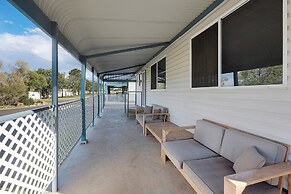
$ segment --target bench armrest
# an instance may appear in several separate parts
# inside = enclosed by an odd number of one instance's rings
[[[288,162],[284,162],[260,168],[260,169],[251,170],[231,175],[227,176],[224,177],[224,194],[241,194],[247,186],[266,181],[275,178],[282,177],[286,175],[290,176],[289,177],[289,182],[290,180],[291,168],[291,163],[290,161]],[[290,181],[289,183],[288,184],[290,188],[291,189]],[[290,193],[291,191],[291,190],[289,190]]]
[[[166,142],[167,140],[167,138],[168,134],[172,132],[184,130],[191,129],[195,128],[195,125],[190,125],[192,126],[187,126],[177,127],[179,126],[171,128],[166,128],[162,130],[162,142]]]
[[[167,113],[151,113],[149,114],[143,114],[144,117],[156,116],[161,115],[159,116],[164,116],[164,115],[168,116],[171,114]]]
[[[146,117],[159,116],[165,116],[164,121],[164,122],[168,119],[166,118],[170,116],[170,114],[168,113],[152,113],[148,114],[143,114],[143,121],[145,122]]]

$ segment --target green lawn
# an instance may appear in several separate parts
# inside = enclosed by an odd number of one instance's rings
[[[36,101],[40,101],[43,103],[35,103],[34,105],[28,106],[0,106],[0,110],[9,110],[22,109],[31,108],[35,108],[43,106],[46,106],[51,104],[51,98],[47,98],[49,99],[41,99]],[[67,97],[59,97],[59,103],[63,102],[70,101],[78,99],[80,99],[80,96],[71,96]]]
[[[11,110],[24,109],[28,109],[40,107],[50,105],[51,103],[51,98],[46,98],[48,99],[43,99],[37,100],[35,101],[40,101],[43,103],[35,103],[34,105],[28,106],[0,106],[0,110],[6,111],[7,110]],[[58,98],[59,102],[59,103],[75,100],[80,99],[80,96],[71,96],[67,97],[60,97]],[[91,94],[87,94],[86,97],[90,97],[92,96]]]

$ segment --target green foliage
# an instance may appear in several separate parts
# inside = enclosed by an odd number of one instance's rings
[[[90,93],[92,93],[92,82],[88,80],[86,80],[85,90],[89,92]]]
[[[1,90],[0,97],[0,106],[15,105],[17,105],[21,97],[27,95],[27,88],[24,81],[23,77],[20,77],[15,71],[13,74],[12,72],[9,76],[3,73],[0,74],[0,81],[1,79],[0,88],[0,92]]]
[[[75,95],[77,94],[79,95],[80,88],[81,76],[81,71],[78,69],[72,69],[69,73],[68,81],[68,85],[71,90]]]
[[[65,74],[58,73],[58,85],[59,89],[64,89],[68,88],[68,81],[65,77]]]
[[[30,105],[34,104],[34,100],[28,98],[28,92],[31,91],[40,92],[43,98],[49,98],[52,93],[52,70],[42,69],[41,68],[35,71],[30,71],[27,63],[23,61],[17,61],[9,74],[1,72],[3,65],[0,60],[0,106],[15,105],[22,103],[25,105]],[[79,96],[81,77],[81,71],[78,69],[72,69],[69,73],[69,77],[65,77],[66,74],[58,73],[58,84],[60,90],[66,89],[70,89],[75,95],[78,94]],[[91,93],[92,89],[92,82],[86,79],[86,87],[85,89]],[[95,88],[97,91],[97,83],[95,83]]]
[[[44,75],[38,73],[34,71],[29,71],[28,76],[28,80],[27,78],[26,85],[28,86],[28,90],[31,91],[41,91],[42,89],[47,87],[48,86],[47,81]]]
[[[27,94],[26,96],[23,96],[19,98],[19,102],[23,103],[25,105],[33,105],[35,103],[33,99],[29,98],[28,98]]]
[[[267,85],[278,84],[282,84],[283,76],[283,66],[281,65],[277,66],[263,68],[259,68],[251,70],[242,71],[238,73],[238,77],[239,83],[240,86],[259,85]]]
[[[46,86],[45,86],[40,89],[41,95],[42,97],[47,98],[48,98],[51,93],[52,89],[52,70],[42,69],[41,68],[36,71],[37,73],[42,75],[42,77],[43,75],[46,81]]]

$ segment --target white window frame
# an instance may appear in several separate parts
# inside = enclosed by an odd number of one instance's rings
[[[288,87],[287,61],[288,53],[288,35],[287,37],[288,32],[288,28],[287,24],[288,18],[288,0],[282,0],[283,2],[282,14],[283,26],[283,54],[282,58],[283,64],[282,63],[283,67],[282,78],[283,76],[282,84],[264,85],[239,86],[233,86],[223,87],[221,86],[222,66],[222,19],[223,19],[234,12],[241,7],[248,3],[251,0],[245,0],[240,2],[227,11],[215,20],[210,23],[203,28],[192,36],[190,37],[189,42],[190,51],[189,55],[190,61],[190,73],[189,71],[190,77],[190,90],[209,89],[240,89],[247,88],[245,89],[256,88],[276,88],[287,89]],[[196,37],[212,26],[217,23],[218,23],[218,86],[202,87],[197,87],[193,88],[192,85],[192,39]]]

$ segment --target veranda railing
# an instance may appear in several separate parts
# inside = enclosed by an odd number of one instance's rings
[[[59,104],[59,108],[58,153],[56,157],[56,151],[55,143],[56,141],[54,123],[54,107],[50,106],[22,112],[16,114],[0,117],[0,189],[0,193],[29,193],[38,194],[43,192],[48,186],[54,178],[56,166],[61,165],[79,140],[82,132],[82,111],[81,100],[76,100],[70,102]],[[88,128],[97,114],[97,104],[93,107],[93,97],[85,99],[86,115],[86,127]],[[58,164],[55,164],[55,158],[58,157]],[[94,97],[95,102],[97,102],[97,97]]]

